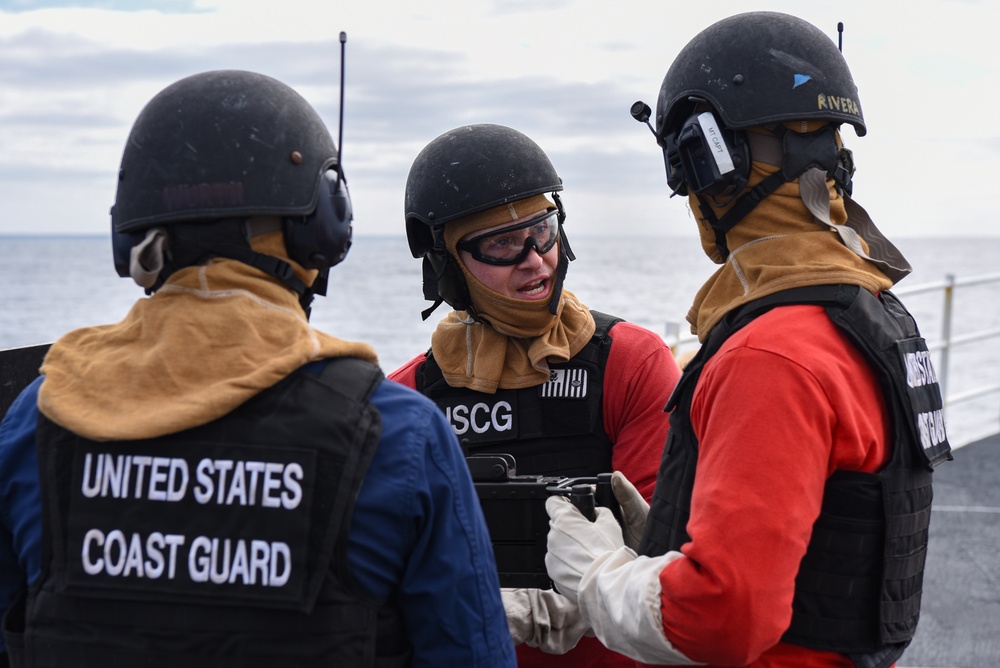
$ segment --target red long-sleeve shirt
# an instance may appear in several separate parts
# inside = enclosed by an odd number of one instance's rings
[[[888,417],[877,379],[867,362],[817,305],[778,307],[758,318],[731,337],[704,368],[693,398],[690,418],[700,446],[688,530],[691,540],[680,549],[686,557],[669,563],[660,574],[663,630],[673,645],[691,659],[711,665],[751,666],[755,668],[852,666],[844,655],[812,650],[778,642],[791,619],[795,577],[820,509],[826,480],[836,470],[875,472],[888,462]]]

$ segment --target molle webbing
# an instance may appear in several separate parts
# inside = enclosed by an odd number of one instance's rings
[[[892,459],[880,473],[836,471],[826,483],[822,508],[797,577],[792,622],[782,640],[812,648],[849,654],[858,666],[886,666],[897,658],[913,636],[918,620],[932,496],[932,467],[950,458],[950,446],[942,432],[940,442],[919,432],[915,412],[942,406],[936,380],[916,389],[908,380],[901,353],[926,350],[912,317],[891,293],[884,292],[879,299],[856,285],[804,287],[767,296],[728,314],[711,332],[705,344],[688,365],[669,402],[671,428],[639,553],[653,556],[677,549],[689,539],[686,531],[699,445],[690,423],[690,404],[704,364],[734,332],[771,308],[786,304],[819,304],[869,361],[881,384],[892,429]]]
[[[603,417],[603,393],[604,371],[612,341],[610,331],[620,318],[593,311],[596,329],[589,343],[568,362],[550,365],[553,379],[540,385],[516,390],[499,390],[492,395],[448,386],[431,352],[416,374],[416,389],[434,401],[448,417],[466,454],[506,453],[514,456],[518,474],[576,476],[591,476],[611,470],[611,442],[604,430]],[[568,380],[572,377],[575,385],[558,383],[560,378]]]

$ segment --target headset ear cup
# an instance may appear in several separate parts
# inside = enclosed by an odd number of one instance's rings
[[[316,209],[307,216],[285,218],[283,223],[286,246],[290,257],[306,269],[327,269],[340,263],[346,256],[352,243],[352,227],[353,213],[349,195],[346,186],[335,170],[328,170],[320,176],[319,193]]]
[[[435,239],[430,227],[422,222],[414,218],[408,218],[405,223],[405,227],[408,245],[412,256],[415,258],[421,258],[428,252],[434,248]]]
[[[668,184],[678,193],[682,190],[714,197],[731,197],[742,191],[748,181],[751,163],[745,132],[726,128],[712,111],[700,111],[690,115],[681,126],[676,134],[667,140],[665,151],[668,174]],[[728,160],[732,167],[724,170],[719,165]],[[669,182],[672,175],[678,185]]]
[[[322,238],[318,245],[327,255],[330,260],[330,267],[337,265],[345,259],[353,241],[353,210],[346,184],[339,180],[332,186],[333,190],[330,196],[330,202],[333,213],[331,220],[321,222],[318,227]]]
[[[144,237],[144,232],[121,232],[116,230],[112,223],[112,246],[114,263],[116,271],[120,277],[126,278],[130,277],[131,249],[139,244]]]
[[[468,310],[471,305],[471,300],[465,279],[455,260],[446,252],[432,250],[425,254],[423,267],[424,275],[424,298],[433,301],[439,297],[456,310]]]
[[[432,253],[429,252],[423,256],[422,267],[422,283],[424,299],[428,301],[437,301],[440,297],[438,290],[438,283],[439,273],[435,263],[431,258]]]

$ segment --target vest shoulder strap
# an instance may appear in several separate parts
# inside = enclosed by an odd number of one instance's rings
[[[594,338],[603,339],[610,331],[613,326],[618,323],[625,320],[620,317],[611,315],[595,310],[591,309],[591,313],[595,321],[596,329],[595,328]]]
[[[319,375],[320,381],[329,388],[355,401],[362,402],[367,402],[384,377],[382,370],[377,364],[355,357],[339,357],[328,359]]]
[[[727,313],[711,331],[707,339],[688,363],[668,402],[666,410],[671,411],[680,400],[682,390],[698,380],[702,367],[722,346],[728,338],[758,317],[778,306],[798,304],[835,305],[849,305],[860,286],[835,284],[831,285],[805,286],[774,293],[748,303]]]

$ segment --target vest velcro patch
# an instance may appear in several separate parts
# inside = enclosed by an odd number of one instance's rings
[[[583,399],[587,397],[588,379],[588,369],[576,368],[578,369],[550,369],[550,379],[540,386],[540,397],[545,398],[556,398]]]
[[[925,463],[933,467],[951,458],[951,447],[947,437],[943,415],[943,400],[938,378],[933,366],[925,341],[921,338],[914,338],[896,343],[901,364],[906,373],[905,394],[903,404],[914,427],[914,433],[921,446],[920,451]]]
[[[101,443],[75,448],[65,556],[69,587],[83,591],[102,590],[106,596],[132,597],[138,593],[159,600],[202,598],[259,603],[268,607],[298,608],[305,594],[311,516],[317,456],[313,450],[292,447],[271,448],[234,444],[211,444],[176,441],[153,452],[134,442]]]

